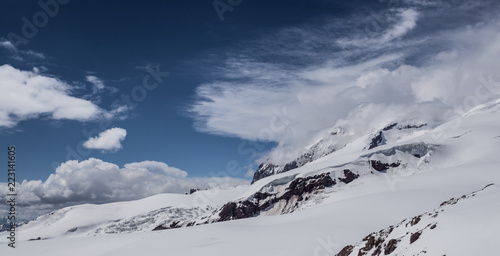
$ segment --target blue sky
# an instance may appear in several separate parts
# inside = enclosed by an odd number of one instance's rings
[[[208,79],[198,63],[208,54],[223,52],[224,48],[238,43],[250,33],[258,34],[260,30],[282,25],[289,22],[299,22],[314,13],[307,13],[283,22],[274,12],[254,14],[249,3],[243,4],[232,13],[226,13],[224,23],[220,19],[210,1],[158,1],[145,4],[141,2],[121,1],[92,2],[72,1],[65,5],[61,5],[59,12],[26,44],[19,46],[19,51],[31,51],[42,54],[44,58],[26,55],[22,61],[16,60],[8,49],[2,49],[1,61],[19,69],[26,70],[42,66],[47,68],[44,74],[57,77],[73,85],[84,85],[88,87],[75,94],[80,96],[88,94],[91,84],[85,81],[85,77],[91,74],[99,78],[108,86],[119,90],[115,94],[105,90],[101,95],[100,107],[110,109],[109,104],[123,93],[129,94],[136,85],[140,85],[147,72],[139,67],[160,65],[162,71],[170,74],[164,81],[130,112],[125,120],[113,120],[110,127],[123,127],[128,133],[122,149],[114,153],[103,154],[97,149],[88,154],[82,154],[81,159],[95,157],[121,165],[134,161],[151,160],[162,161],[187,171],[193,176],[206,176],[208,172],[224,169],[227,161],[236,160],[245,166],[249,164],[236,150],[242,139],[216,136],[194,131],[192,120],[186,110],[193,101],[195,87]],[[22,121],[12,128],[2,130],[2,144],[14,144],[18,146],[22,179],[45,179],[54,171],[52,163],[67,161],[68,146],[76,151],[79,143],[87,138],[81,131],[100,129],[97,121],[83,122],[68,120],[56,120],[41,117]],[[10,32],[21,34],[22,22],[21,17],[31,17],[42,8],[34,2],[2,1],[1,32],[5,39]],[[300,8],[283,9],[283,16],[294,17]],[[275,10],[284,3],[276,3]],[[266,144],[265,150],[269,150],[270,144]]]
[[[354,132],[364,133],[378,120],[430,118],[445,119],[458,114],[478,103],[463,104],[481,79],[494,83],[497,75],[498,1],[472,1],[406,0],[396,1],[256,1],[214,1],[93,1],[41,0],[50,4],[47,10],[35,1],[2,1],[0,6],[0,146],[16,145],[18,149],[18,180],[26,180],[22,187],[26,204],[44,205],[45,209],[82,202],[103,202],[134,199],[162,192],[186,192],[189,188],[247,183],[258,163],[267,159],[275,164],[290,161],[333,126],[349,127]],[[146,189],[132,189],[134,182],[151,186]],[[213,176],[229,176],[223,181],[214,181]],[[118,181],[113,185],[105,184],[114,178]],[[27,27],[26,19],[37,30]]]
[[[121,165],[126,163],[148,159],[164,162],[189,172],[190,176],[207,176],[207,172],[224,170],[228,161],[237,161],[244,169],[255,168],[254,161],[263,156],[243,155],[236,149],[245,141],[237,136],[215,136],[209,133],[197,132],[189,108],[196,99],[195,91],[198,86],[215,78],[209,68],[225,60],[225,50],[240,47],[250,40],[256,40],[281,28],[311,22],[319,22],[323,17],[347,15],[355,5],[321,1],[245,1],[232,11],[222,12],[223,22],[211,1],[157,1],[146,4],[138,1],[118,1],[92,2],[71,1],[65,5],[58,4],[58,12],[30,39],[18,46],[16,51],[6,48],[1,49],[0,59],[3,63],[24,71],[42,67],[42,75],[57,78],[78,89],[72,94],[76,97],[85,97],[92,93],[92,84],[86,81],[86,76],[94,76],[110,88],[100,91],[93,99],[100,108],[112,110],[111,103],[125,94],[130,95],[134,87],[143,83],[142,79],[149,74],[143,68],[159,66],[161,71],[169,73],[156,89],[148,93],[147,98],[128,111],[125,119],[112,119],[109,128],[118,127],[126,129],[128,133],[122,149],[114,153],[103,153],[99,151],[78,150],[80,144],[88,139],[86,131],[103,131],[99,126],[99,121],[55,120],[43,115],[24,119],[12,127],[2,128],[0,138],[4,144],[16,144],[19,148],[23,179],[46,179],[60,163],[73,159],[82,160],[93,157]],[[9,40],[9,32],[23,37],[24,16],[32,22],[37,13],[46,11],[34,1],[2,1],[0,36],[5,40]],[[275,144],[261,141],[262,146],[255,147],[259,154],[268,152]],[[53,5],[48,5],[50,10],[55,10]]]

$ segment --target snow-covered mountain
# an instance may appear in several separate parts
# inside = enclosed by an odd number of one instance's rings
[[[164,194],[134,201],[100,205],[82,205],[64,208],[38,218],[19,228],[20,245],[15,255],[64,255],[71,250],[71,255],[134,255],[141,253],[151,255],[162,255],[166,252],[173,255],[234,255],[386,255],[497,255],[496,234],[500,227],[500,157],[500,100],[495,100],[474,108],[462,116],[445,123],[436,123],[431,120],[397,120],[381,123],[364,134],[356,134],[344,128],[334,128],[328,136],[320,139],[292,162],[284,165],[262,164],[251,185],[198,191],[188,195]],[[0,246],[2,256],[8,246]]]
[[[295,169],[313,161],[321,158],[343,148],[350,143],[359,138],[347,129],[342,127],[336,127],[328,132],[326,136],[320,139],[312,145],[308,147],[306,151],[294,160],[285,164],[275,164],[269,159],[265,162],[259,165],[258,169],[254,174],[252,184],[258,180],[269,176],[289,171]],[[426,122],[418,122],[414,120],[406,120],[408,121],[390,122],[382,128],[376,129],[368,138],[366,149],[371,149],[387,143],[388,142],[395,142],[409,136],[425,131],[428,125]]]

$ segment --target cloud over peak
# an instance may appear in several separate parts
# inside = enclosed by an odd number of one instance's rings
[[[229,51],[226,58],[214,60],[214,80],[201,85],[197,89],[198,98],[191,108],[199,131],[254,140],[276,141],[279,145],[272,155],[301,150],[320,132],[335,126],[340,122],[348,123],[359,117],[351,112],[365,113],[362,122],[367,123],[390,119],[392,115],[399,113],[417,116],[424,115],[424,108],[434,116],[425,116],[434,120],[443,119],[445,110],[454,111],[478,91],[478,81],[487,77],[497,78],[499,65],[500,45],[498,18],[491,18],[498,14],[499,4],[492,1],[483,1],[479,4],[470,5],[465,2],[449,7],[444,15],[439,7],[447,1],[432,1],[440,4],[412,5],[383,9],[377,13],[360,11],[347,18],[334,18],[321,25],[286,28],[262,39],[246,42],[242,48]],[[481,99],[494,97],[495,93],[481,89]],[[473,17],[464,13],[482,13]],[[275,120],[285,120],[280,123]]]

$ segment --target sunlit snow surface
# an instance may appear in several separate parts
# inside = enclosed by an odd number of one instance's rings
[[[7,246],[5,238],[0,241],[0,255],[45,255],[49,256],[68,255],[76,256],[103,255],[281,255],[334,255],[347,245],[360,245],[362,239],[374,232],[397,226],[416,216],[439,211],[437,218],[425,217],[415,226],[396,228],[389,236],[402,240],[391,255],[497,255],[498,231],[500,228],[500,102],[494,101],[475,108],[460,118],[438,126],[427,127],[412,134],[406,131],[399,136],[396,131],[385,138],[387,144],[368,150],[366,145],[377,131],[352,140],[339,150],[297,169],[262,179],[251,185],[234,188],[200,191],[190,195],[163,194],[136,201],[99,205],[83,205],[65,208],[41,217],[18,229],[18,248],[12,249]],[[279,194],[282,185],[294,178],[329,172],[333,179],[345,168],[356,170],[361,176],[349,184],[338,184],[323,190],[290,214],[269,216],[277,213],[268,211],[253,218],[152,232],[155,226],[178,220],[192,220],[201,222],[222,207],[226,202],[251,198],[255,192],[273,190]],[[404,164],[381,173],[370,169],[367,160],[378,160],[400,161]],[[421,238],[410,244],[408,234],[424,229]],[[470,194],[479,191],[455,204],[440,206],[443,202]],[[426,155],[420,158],[412,157],[407,146]],[[437,223],[435,229],[424,228],[431,223]],[[43,240],[28,241],[39,237]],[[494,184],[482,190],[487,184]]]

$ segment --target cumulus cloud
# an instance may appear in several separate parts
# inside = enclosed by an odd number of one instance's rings
[[[368,132],[369,125],[399,117],[412,117],[436,121],[451,117],[443,113],[454,111],[472,96],[477,94],[480,79],[491,85],[480,89],[481,99],[466,105],[473,105],[498,96],[498,75],[500,50],[499,19],[494,17],[500,8],[494,1],[483,1],[479,4],[469,5],[465,3],[449,7],[444,14],[428,1],[429,5],[392,8],[380,11],[381,20],[372,14],[357,13],[347,19],[332,19],[319,26],[315,24],[283,29],[266,38],[256,40],[228,53],[223,62],[214,61],[213,75],[216,79],[197,87],[198,98],[191,108],[199,131],[254,140],[276,141],[279,145],[271,154],[272,158],[299,151],[319,133],[334,126],[351,122],[358,124],[359,132]],[[376,21],[380,30],[368,31],[364,28]],[[474,16],[464,17],[464,13],[481,13]],[[427,110],[432,116],[424,116]]]
[[[124,128],[112,128],[101,132],[97,137],[89,138],[86,142],[82,143],[85,148],[94,149],[99,149],[105,151],[116,151],[122,148],[121,142],[126,138],[127,132]]]
[[[24,181],[16,187],[18,194],[18,204],[22,207],[27,207],[37,214],[34,209],[51,210],[64,206],[85,203],[103,203],[139,199],[161,193],[184,193],[193,188],[205,189],[212,187],[225,187],[246,184],[247,180],[232,178],[187,178],[187,173],[176,168],[170,167],[164,163],[152,161],[148,161],[127,164],[122,168],[112,163],[105,162],[99,159],[91,158],[84,161],[71,160],[60,165],[52,175],[45,181],[38,180]],[[0,195],[3,199],[8,193],[6,183],[1,183]]]
[[[37,71],[23,71],[6,64],[0,67],[0,89],[2,92],[0,95],[0,127],[13,127],[20,121],[40,117],[42,116],[57,120],[65,119],[83,121],[88,121],[103,118],[112,118],[115,112],[104,110],[91,101],[73,96],[73,91],[70,85],[56,78],[41,74]]]

